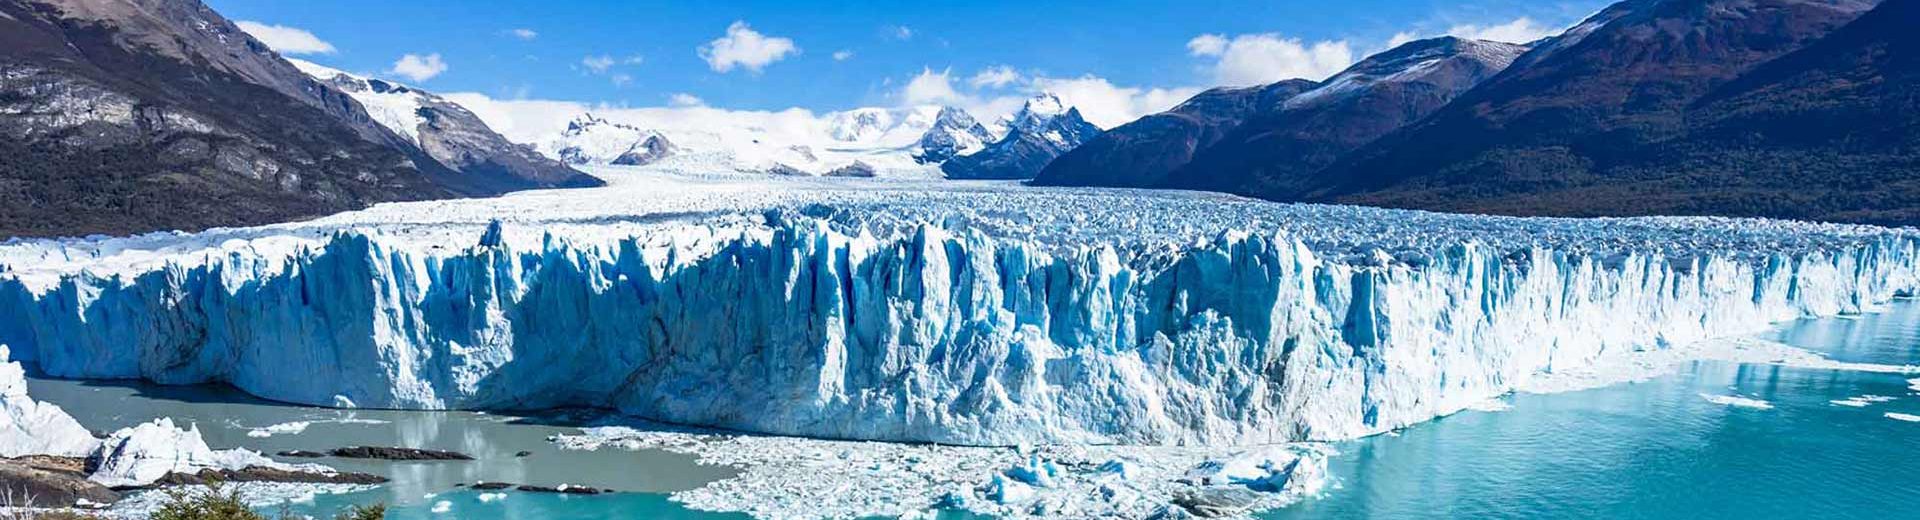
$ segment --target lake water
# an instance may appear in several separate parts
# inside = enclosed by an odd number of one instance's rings
[[[661,451],[606,450],[595,452],[560,450],[545,439],[552,434],[577,432],[577,420],[598,415],[590,411],[558,412],[537,416],[512,416],[462,412],[350,411],[287,405],[259,400],[227,387],[171,387],[108,381],[75,381],[34,378],[29,382],[32,397],[60,405],[88,428],[109,431],[166,416],[183,425],[196,424],[209,445],[217,449],[243,447],[269,454],[295,449],[321,451],[344,446],[398,446],[453,450],[476,457],[473,461],[411,462],[338,459],[279,459],[288,462],[320,462],[342,470],[384,475],[393,481],[369,492],[318,496],[312,504],[293,504],[292,512],[325,518],[351,504],[388,503],[390,519],[435,518],[491,519],[498,518],[745,518],[689,510],[667,499],[668,493],[693,488],[733,474],[729,468],[697,465],[692,456]],[[481,481],[505,482],[553,486],[569,484],[612,489],[622,492],[595,497],[511,492],[487,496],[455,486]],[[294,422],[308,422],[303,431],[262,437],[249,435],[257,429]]]
[[[1507,412],[1465,412],[1389,435],[1342,443],[1329,468],[1339,483],[1320,497],[1261,516],[1268,519],[1375,518],[1920,518],[1920,424],[1886,418],[1886,412],[1920,415],[1920,401],[1902,376],[1700,362],[1651,381],[1564,394],[1511,396]],[[725,477],[729,470],[697,465],[689,456],[655,451],[560,452],[544,439],[550,434],[569,432],[577,414],[525,417],[462,413],[327,410],[262,402],[229,390],[36,379],[30,383],[34,397],[62,405],[90,428],[112,429],[163,416],[196,423],[215,448],[246,447],[270,453],[287,449],[323,450],[345,445],[386,445],[452,449],[479,457],[473,462],[407,463],[321,459],[340,469],[384,474],[395,481],[374,491],[321,497],[293,511],[319,515],[356,503],[386,502],[394,519],[625,518],[744,518],[688,510],[667,499],[667,494]],[[1848,361],[1920,365],[1920,304],[1900,302],[1881,315],[1792,322],[1765,336]],[[488,495],[453,486],[482,480],[553,485],[569,483],[624,491],[602,496],[564,496],[514,492]],[[253,429],[292,421],[311,421],[302,433],[261,438],[247,435]],[[1769,410],[1711,402],[1702,394],[1766,400]],[[1861,407],[1840,406],[1830,401],[1871,394],[1895,398]]]
[[[1888,412],[1920,415],[1920,400],[1900,375],[1795,369],[1701,362],[1652,381],[1563,394],[1511,396],[1511,411],[1461,413],[1386,436],[1345,443],[1329,468],[1340,484],[1322,497],[1263,515],[1263,519],[1443,518],[1615,519],[1920,518],[1920,424],[1887,418]],[[1806,320],[1789,324],[1764,337],[1825,353],[1838,360],[1892,364],[1920,364],[1920,305],[1901,301],[1888,312],[1851,319]],[[1700,394],[1744,396],[1770,402],[1771,410],[1711,403]],[[1894,397],[1892,401],[1854,408],[1829,402],[1867,394]]]

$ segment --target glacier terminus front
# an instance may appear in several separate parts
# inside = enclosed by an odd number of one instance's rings
[[[672,176],[612,168],[613,187],[564,195],[536,191],[491,200],[392,204],[303,223],[121,238],[13,241],[0,250],[0,343],[57,378],[139,378],[164,384],[227,383],[266,399],[322,406],[412,409],[525,410],[567,406],[607,408],[649,420],[779,435],[990,446],[1038,443],[1223,446],[1345,439],[1384,432],[1464,409],[1542,376],[1618,356],[1751,331],[1784,319],[1861,312],[1915,289],[1919,240],[1909,231],[1872,227],[1721,218],[1535,219],[1452,215],[1338,206],[1280,205],[1197,193],[1030,188],[1001,183]]]

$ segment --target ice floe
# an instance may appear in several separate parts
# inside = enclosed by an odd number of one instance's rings
[[[1775,408],[1772,404],[1764,400],[1738,396],[1700,393],[1700,397],[1712,403],[1723,405],[1746,408],[1765,410]]]

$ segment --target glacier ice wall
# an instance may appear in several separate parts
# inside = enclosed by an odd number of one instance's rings
[[[1862,310],[1916,286],[1916,242],[1900,235],[1790,254],[1744,256],[1572,253],[1546,249],[1496,249],[1471,242],[1438,249],[1418,261],[1332,262],[1285,235],[1224,236],[1153,262],[1128,261],[1109,247],[1062,248],[933,225],[884,238],[844,234],[816,221],[800,220],[754,229],[718,230],[699,247],[661,246],[633,238],[581,244],[555,237],[516,248],[493,233],[480,246],[428,254],[375,232],[342,232],[314,247],[251,253],[241,248],[207,261],[110,276],[74,272],[49,285],[0,278],[0,338],[53,376],[145,379],[168,384],[226,382],[265,398],[316,405],[432,409],[524,409],[558,406],[601,406],[656,420],[778,434],[970,444],[1053,442],[1244,444],[1350,438],[1417,423],[1507,391],[1537,373],[1586,366],[1598,357],[1753,330],[1784,319]]]

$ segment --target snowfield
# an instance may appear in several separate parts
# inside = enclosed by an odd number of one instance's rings
[[[648,168],[590,171],[611,183],[607,188],[521,193],[494,199],[391,204],[302,223],[123,238],[16,241],[0,247],[0,341],[56,377],[143,378],[162,383],[226,382],[267,399],[341,407],[505,409],[595,405],[658,421],[794,436],[1000,446],[1025,443],[1244,446],[1350,438],[1387,431],[1468,408],[1556,373],[1577,372],[1613,359],[1758,330],[1783,319],[1864,311],[1916,287],[1916,235],[1910,230],[1719,218],[1518,219],[1330,206],[1283,205],[1197,193],[1025,187],[1009,183],[672,175]]]

